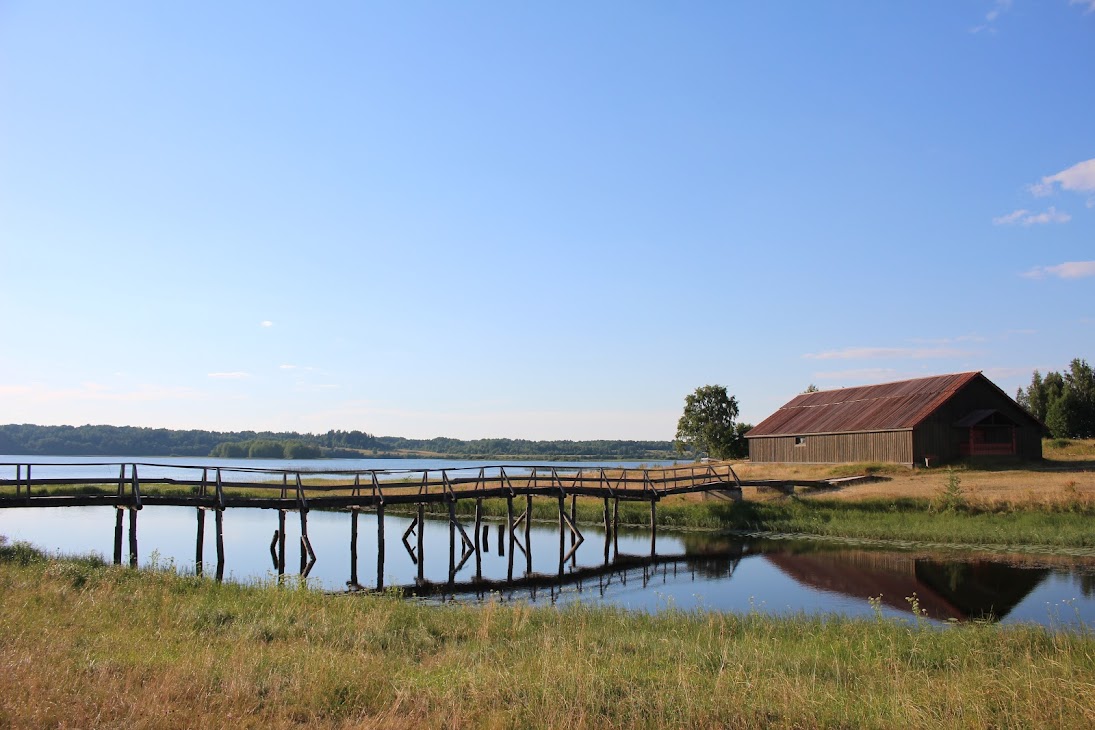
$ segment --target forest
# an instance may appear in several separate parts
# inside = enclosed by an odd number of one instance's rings
[[[1056,438],[1095,438],[1095,372],[1085,360],[1076,358],[1071,361],[1068,369],[1063,372],[1049,371],[1043,377],[1039,371],[1034,371],[1031,383],[1025,390],[1021,389],[1016,394],[1016,401],[1044,424],[1050,435]]]
[[[672,442],[666,441],[595,440],[591,441],[535,441],[520,439],[482,439],[466,441],[452,438],[412,439],[397,437],[377,437],[361,431],[332,430],[321,434],[282,432],[180,430],[101,425],[65,426],[44,426],[29,424],[0,425],[0,454],[64,456],[218,456],[240,458],[339,458],[414,457],[418,456],[477,459],[514,458],[554,459],[669,459],[674,457]]]

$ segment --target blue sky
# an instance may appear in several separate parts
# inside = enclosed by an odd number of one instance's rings
[[[415,437],[671,438],[686,395],[701,384],[720,383],[739,398],[742,419],[755,423],[811,383],[827,388],[978,369],[1011,393],[1036,369],[1063,369],[1073,356],[1095,360],[1095,0],[931,0],[920,2],[291,3],[287,2],[43,3],[27,1],[0,4],[0,423],[108,424],[184,428],[321,431],[336,428]]]

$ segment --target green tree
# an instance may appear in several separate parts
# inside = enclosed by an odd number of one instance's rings
[[[807,387],[802,393],[813,393],[821,391],[815,384],[811,383]]]
[[[1090,438],[1095,435],[1095,373],[1084,359],[1073,359],[1070,364],[1070,369],[1064,376],[1065,385],[1072,401],[1070,405],[1070,432],[1069,436],[1079,438]]]
[[[724,459],[744,456],[748,451],[744,435],[735,422],[739,412],[736,398],[727,394],[726,387],[718,385],[705,385],[686,397],[683,414],[678,422],[674,445],[678,453],[706,454],[711,458]]]

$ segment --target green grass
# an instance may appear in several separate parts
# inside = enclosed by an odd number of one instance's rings
[[[978,545],[1032,545],[1095,549],[1095,532],[1091,524],[1095,512],[1089,504],[1061,503],[1053,506],[1023,507],[956,505],[946,508],[928,499],[875,499],[855,501],[817,498],[805,499],[791,498],[771,501],[663,503],[656,510],[657,525],[666,528],[795,533],[823,536]],[[629,526],[648,526],[650,518],[649,502],[621,502],[619,508],[620,523]],[[577,501],[578,523],[602,524],[603,504],[600,500]],[[555,500],[533,499],[534,520],[558,521],[558,506]],[[484,500],[483,511],[487,517],[505,517],[505,500]],[[474,513],[474,501],[466,500],[457,503],[457,512],[466,517]],[[513,506],[517,515],[524,510],[524,499],[518,499]],[[428,514],[443,515],[447,507],[436,505]]]
[[[579,605],[561,610],[490,604],[480,608],[423,605],[385,596],[332,596],[300,588],[220,584],[167,571],[133,571],[84,560],[51,560],[24,546],[2,546],[0,562],[0,726],[7,727],[300,727],[863,727],[1086,727],[1095,722],[1095,636],[1089,631],[1058,633],[1031,626],[973,625],[938,627],[912,620],[794,617],[786,618],[667,610],[653,616]]]
[[[736,503],[721,501],[687,502],[671,500],[657,504],[656,520],[659,528],[792,533],[829,537],[943,543],[960,545],[1041,546],[1095,550],[1095,530],[1091,528],[1095,505],[1078,497],[1045,504],[971,503],[964,498],[959,483],[960,470],[947,473],[955,485],[945,484],[934,499],[903,498],[846,500],[796,497]],[[620,501],[619,520],[624,526],[649,526],[650,502]],[[592,525],[603,524],[603,501],[596,499],[578,499],[577,516],[580,524]],[[558,502],[553,498],[536,497],[533,501],[533,520],[544,522],[558,522]],[[485,517],[505,518],[506,502],[502,499],[487,499],[483,505]],[[456,510],[464,519],[474,514],[475,500],[458,500]],[[193,493],[190,487],[159,487],[147,493],[184,495]],[[447,514],[447,504],[427,505],[427,513],[438,517]],[[79,492],[111,494],[114,487],[84,486]],[[515,515],[524,511],[524,498],[514,499]],[[72,494],[72,487],[52,487],[52,493]],[[391,507],[390,511],[409,513],[412,507]],[[238,495],[263,496],[260,492],[232,491]]]

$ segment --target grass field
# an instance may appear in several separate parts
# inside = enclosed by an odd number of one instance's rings
[[[581,606],[561,610],[490,604],[482,608],[426,606],[387,596],[333,596],[302,589],[223,584],[157,571],[131,571],[86,560],[50,560],[22,546],[0,546],[0,726],[18,728],[63,727],[445,728],[668,727],[878,728],[1089,727],[1095,722],[1095,636],[1090,631],[1056,633],[1035,627],[980,625],[934,627],[918,620],[816,618],[667,611],[652,616]]]

